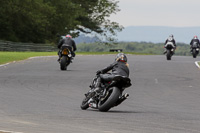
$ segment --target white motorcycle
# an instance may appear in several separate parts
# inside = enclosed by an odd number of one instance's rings
[[[174,44],[171,42],[167,42],[166,46],[165,44],[166,52],[166,56],[167,60],[171,60],[172,55],[174,54],[175,48]]]

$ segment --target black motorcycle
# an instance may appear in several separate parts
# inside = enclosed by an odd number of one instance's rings
[[[81,107],[82,110],[85,110],[90,107],[94,109],[98,109],[99,111],[106,112],[110,109],[115,106],[117,106],[122,103],[122,102],[128,98],[129,94],[125,93],[126,94],[122,94],[125,89],[126,88],[131,86],[131,80],[127,77],[119,76],[115,76],[111,81],[107,82],[101,83],[101,87],[104,88],[99,92],[98,93],[94,91],[97,86],[96,87],[97,81],[97,79],[99,75],[96,75],[92,82],[90,86],[91,89],[85,94],[85,97],[82,102],[80,107]]]
[[[193,57],[193,58],[197,58],[196,57],[199,53],[199,48],[196,42],[192,45],[191,49],[192,47],[192,52],[191,50]]]
[[[168,42],[165,46],[166,50],[166,56],[167,60],[171,60],[172,55],[173,56],[175,48],[174,44],[172,42]]]
[[[71,63],[72,58],[72,54],[71,53],[72,47],[68,45],[63,45],[61,48],[61,54],[60,52],[61,56],[60,61],[59,60],[60,65],[60,69],[63,70],[67,70],[68,65]]]

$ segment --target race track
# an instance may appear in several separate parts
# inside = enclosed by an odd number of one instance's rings
[[[94,76],[96,71],[108,65],[114,61],[115,55],[94,55],[82,56],[78,55],[68,69],[68,71],[60,71],[58,62],[56,62],[57,57],[51,57],[35,58],[23,61],[12,63],[8,65],[0,67],[0,130],[24,133],[200,133],[200,69],[197,68],[194,62],[200,58],[194,59],[192,57],[178,56],[173,56],[171,61],[167,61],[165,55],[152,56],[132,55],[128,55],[128,61],[130,65],[130,76],[133,85],[124,91],[131,95],[126,101],[117,107],[113,108],[108,112],[100,112],[92,109],[84,110],[80,110],[80,105],[85,93],[89,90],[89,86]]]

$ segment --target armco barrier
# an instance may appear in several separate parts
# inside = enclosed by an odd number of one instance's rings
[[[57,49],[56,45],[46,44],[29,43],[27,43],[13,42],[7,41],[0,41],[0,51],[28,51],[43,52],[57,51]]]

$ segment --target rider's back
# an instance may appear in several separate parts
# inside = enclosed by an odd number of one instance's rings
[[[126,63],[124,62],[119,61],[115,63],[118,63],[113,67],[112,72],[113,74],[118,75],[129,77],[129,69]]]

